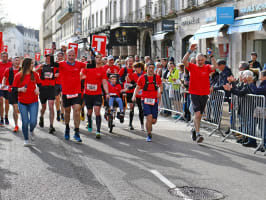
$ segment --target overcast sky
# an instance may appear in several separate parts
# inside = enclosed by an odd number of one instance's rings
[[[25,26],[26,27],[34,28],[39,30],[41,22],[41,15],[43,8],[43,4],[44,0],[3,0],[1,1],[5,4],[8,18],[10,21],[16,24],[21,24]]]

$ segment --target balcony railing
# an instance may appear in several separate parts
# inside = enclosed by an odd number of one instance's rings
[[[59,15],[58,15],[57,19],[60,24],[62,24],[69,19],[74,15],[73,9],[72,7],[68,7],[64,9],[63,9]]]

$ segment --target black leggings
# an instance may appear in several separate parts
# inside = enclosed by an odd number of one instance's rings
[[[136,102],[139,110],[139,118],[142,126],[144,123],[144,114],[142,105],[141,98],[136,98]]]

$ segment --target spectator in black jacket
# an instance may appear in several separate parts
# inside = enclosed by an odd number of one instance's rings
[[[262,70],[262,66],[261,65],[257,60],[257,53],[256,52],[252,52],[251,55],[251,60],[247,63],[249,63],[249,67],[252,68],[259,68],[257,69]]]

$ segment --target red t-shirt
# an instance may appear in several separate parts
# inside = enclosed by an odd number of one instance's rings
[[[143,72],[141,74],[137,74],[135,71],[132,75],[132,79],[136,84],[138,81],[139,77],[140,77],[145,74],[147,73]],[[141,89],[137,95],[136,93],[136,98],[141,98],[142,91]]]
[[[131,73],[132,75],[134,71],[133,68],[127,68],[127,72],[126,76],[127,74],[130,78],[131,75]],[[124,75],[125,69],[126,68],[121,68],[119,72],[119,76],[122,77]]]
[[[107,72],[107,70],[110,69],[110,72],[108,73],[114,74],[118,74],[120,69],[119,68],[119,67],[115,65],[111,66],[107,65],[104,65],[103,67],[105,71],[106,74]]]
[[[81,94],[80,73],[82,69],[86,67],[86,64],[82,62],[76,61],[75,60],[75,64],[73,66],[68,64],[66,61],[65,61],[58,63],[59,65],[60,79],[62,87],[62,94],[66,95],[70,95]]]
[[[39,71],[38,69],[39,78],[40,76],[41,85],[44,86],[55,86],[55,79],[41,79],[41,77],[42,69],[40,69]],[[56,68],[53,68],[53,74],[54,72]]]
[[[8,92],[9,91],[10,93],[12,88],[9,82],[9,76],[10,68],[9,68],[7,69],[6,69],[4,73],[4,77],[6,78],[6,84],[4,85],[9,86]],[[13,81],[14,81],[15,74],[16,75],[19,71],[19,69],[13,69],[13,76],[14,74]]]
[[[27,89],[25,93],[23,92],[18,92],[18,100],[20,103],[29,104],[33,103],[38,102],[38,95],[35,94],[36,84],[38,84],[40,83],[40,79],[38,73],[34,72],[33,71],[34,75],[35,81],[32,81],[31,78],[31,74],[29,74],[25,75],[24,79],[21,83],[20,79],[22,74],[21,72],[18,72],[15,76],[12,87],[15,87],[20,88],[25,86],[26,85],[27,85]]]
[[[12,67],[12,63],[10,62],[4,63],[0,62],[0,83],[2,83],[2,80],[4,76],[4,74],[7,68],[10,69],[8,68]]]
[[[199,95],[209,95],[210,93],[210,80],[209,74],[214,71],[212,70],[211,69],[211,65],[208,64],[201,67],[198,66],[198,65],[191,63],[189,63],[189,67],[187,67],[190,73],[190,77],[189,92],[190,94]]]
[[[143,101],[146,97],[147,98],[155,99],[155,102],[157,102],[158,91],[154,89],[156,88],[155,87],[153,83],[153,78],[155,77],[151,76],[148,76],[149,85],[148,83],[147,91],[144,91],[143,89],[141,97]],[[145,84],[145,78],[143,74],[138,80],[137,85],[142,89],[144,88]],[[156,75],[156,79],[157,87],[159,87],[162,83],[160,76]]]
[[[87,76],[86,77],[84,84],[85,92],[85,94],[90,95],[101,95],[102,93],[101,84],[102,86],[102,81],[103,79],[107,79],[107,76],[105,70],[101,67],[98,68],[91,68],[82,70],[82,73]]]
[[[109,92],[110,96],[116,96],[120,97],[121,89],[122,89],[120,84],[116,84],[114,87],[108,80],[108,84]]]

